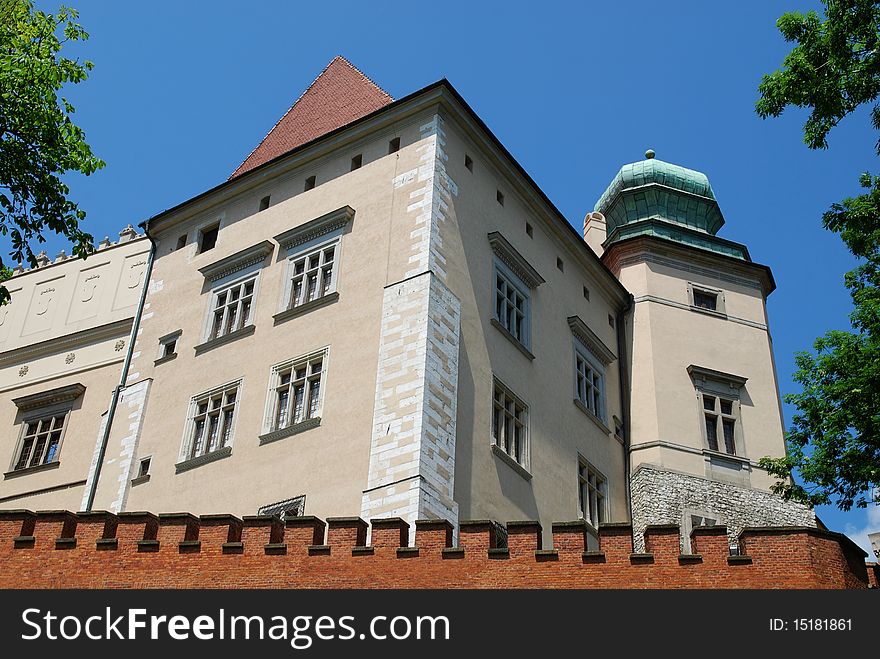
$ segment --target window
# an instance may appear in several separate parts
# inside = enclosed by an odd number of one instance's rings
[[[741,391],[747,380],[743,377],[720,372],[690,364],[687,370],[694,382],[700,413],[701,431],[704,437],[704,446],[710,450],[733,456],[746,457],[741,424],[740,405]]]
[[[68,412],[66,410],[58,413],[31,419],[24,423],[19,451],[13,467],[13,471],[52,463],[56,460],[65,429]]]
[[[400,137],[396,137],[389,141],[388,152],[390,154],[397,152],[400,148]]]
[[[182,234],[184,235],[179,236],[176,246],[177,250],[181,249],[186,246],[187,238],[187,234]]]
[[[556,263],[557,269],[561,271],[562,272],[564,272],[564,263],[562,259],[558,257],[557,256]]]
[[[533,228],[531,224],[527,222],[526,221],[525,228],[526,232],[529,237],[533,239]]]
[[[241,282],[236,283],[214,292],[210,329],[207,340],[215,339],[241,329],[251,324],[253,298],[256,285],[256,276]]]
[[[609,314],[608,315],[608,323],[610,327],[614,328],[615,326],[615,320],[613,315]]]
[[[239,381],[208,393],[193,398],[191,402],[188,439],[184,459],[193,459],[213,453],[231,445],[235,410],[238,397]]]
[[[362,166],[362,154],[356,154],[351,160],[351,171],[358,169]]]
[[[464,164],[465,166],[469,171],[473,172],[473,161],[471,157],[466,154],[464,160]]]
[[[258,515],[268,515],[277,517],[283,522],[288,518],[302,516],[305,511],[305,495],[301,495],[297,497],[283,501],[260,507],[258,510]]]
[[[304,185],[304,191],[308,191],[313,189],[316,185],[316,176],[313,175],[306,178]]]
[[[691,309],[702,312],[706,312],[717,315],[725,315],[725,309],[724,292],[720,290],[688,283],[688,293]]]
[[[528,351],[531,341],[530,311],[531,301],[531,289],[536,288],[545,281],[541,276],[511,244],[498,232],[488,233],[490,245],[495,255],[493,278],[492,323],[530,359],[535,357]]]
[[[270,197],[271,196],[267,195],[260,200],[259,207],[259,211],[261,211],[265,210],[269,207],[270,203]]]
[[[702,392],[701,396],[704,413],[706,434],[708,446],[711,450],[724,452],[731,455],[736,455],[736,444],[735,440],[737,417],[734,411],[738,405],[735,401],[715,396]]]
[[[336,290],[336,277],[337,271],[336,264],[338,248],[338,239],[334,239],[332,242],[296,255],[290,259],[290,275],[289,294],[287,308],[293,308],[318,299]]]
[[[513,278],[496,266],[495,279],[495,317],[501,325],[511,336],[524,345],[528,345],[529,296],[524,287],[515,283]]]
[[[214,225],[214,226],[200,230],[199,247],[199,254],[210,250],[214,248],[217,241],[219,230],[219,225]]]
[[[496,199],[499,204],[503,206],[504,204],[504,195],[500,190],[496,190]]]
[[[20,439],[17,445],[11,465],[10,473],[38,468],[49,465],[57,465],[59,453],[74,402],[85,392],[85,387],[78,383],[18,398],[12,400],[18,409],[21,421]]]
[[[273,368],[274,389],[272,395],[272,410],[270,431],[281,430],[308,420],[320,418],[322,398],[321,392],[324,373],[326,351],[319,352]]]
[[[173,359],[177,354],[177,346],[178,340],[182,333],[180,329],[159,339],[159,353],[157,362]]]
[[[142,478],[149,475],[151,462],[151,457],[147,457],[140,460],[139,465],[137,478]]]
[[[590,293],[589,289],[585,286],[583,286],[583,296],[588,302],[590,299]]]
[[[581,458],[578,469],[579,491],[579,515],[595,528],[606,521],[607,495],[607,479]]]
[[[493,444],[521,466],[528,468],[528,429],[527,425],[528,417],[528,406],[496,379],[494,383],[492,429]]]
[[[604,422],[606,417],[605,406],[605,377],[604,370],[590,354],[586,348],[575,342],[575,384],[576,400],[593,415]]]

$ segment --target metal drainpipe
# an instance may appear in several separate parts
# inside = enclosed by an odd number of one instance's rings
[[[89,491],[85,511],[90,512],[93,506],[103,463],[105,456],[113,421],[120,396],[125,387],[132,358],[135,343],[151,275],[154,257],[157,246],[153,238],[148,233],[148,221],[142,224],[145,234],[150,241],[151,246],[144,275],[143,286],[131,329],[128,346],[119,383],[114,389],[107,415],[107,420],[101,439],[98,458],[94,475]]]
[[[626,499],[630,523],[632,523],[633,513],[630,476],[631,468],[630,443],[630,394],[627,374],[628,362],[626,350],[625,320],[628,312],[634,308],[634,298],[630,293],[627,305],[618,315],[617,324],[617,339],[620,370],[619,384],[622,412],[624,449],[625,489]]]

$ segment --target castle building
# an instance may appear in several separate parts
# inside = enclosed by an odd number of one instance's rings
[[[732,537],[745,525],[816,525],[812,511],[769,494],[772,479],[757,466],[758,457],[784,454],[783,427],[765,301],[775,285],[768,267],[751,262],[746,247],[716,236],[725,220],[705,175],[653,158],[622,167],[577,233],[446,79],[395,101],[343,58],[334,59],[226,182],[146,221],[145,235],[102,248],[85,261],[66,260],[17,274],[11,281],[12,304],[0,311],[0,419],[10,430],[2,450],[10,468],[0,483],[0,506],[8,508],[339,516],[540,521],[582,520],[593,539],[603,522],[631,521],[639,531],[649,524],[727,525]],[[105,288],[86,300],[92,281]]]

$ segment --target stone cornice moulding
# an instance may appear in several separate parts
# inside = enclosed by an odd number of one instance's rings
[[[198,270],[208,281],[215,281],[241,270],[247,267],[261,262],[275,250],[272,242],[268,240],[263,241],[203,267]]]
[[[133,318],[126,318],[121,320],[28,345],[11,349],[0,354],[0,367],[4,367],[10,364],[33,360],[46,355],[65,351],[77,346],[97,343],[101,341],[130,334]]]
[[[80,383],[76,383],[70,385],[13,399],[12,402],[17,406],[20,411],[25,412],[50,406],[69,402],[77,399],[85,392],[86,387]]]
[[[344,227],[354,220],[355,210],[347,205],[293,228],[274,236],[274,240],[278,242],[282,249],[290,250],[309,241]]]
[[[546,281],[543,278],[528,262],[504,237],[500,232],[495,231],[488,234],[488,239],[493,250],[497,257],[519,277],[528,287],[533,289]]]
[[[746,383],[748,378],[690,364],[687,368],[689,375],[696,381],[708,381],[727,383],[731,389],[737,390],[742,388]]]
[[[579,316],[575,315],[567,318],[569,326],[574,336],[597,358],[606,366],[616,359],[615,353],[609,348],[604,343],[586,324]]]

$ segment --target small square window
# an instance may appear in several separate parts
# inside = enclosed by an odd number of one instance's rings
[[[531,224],[527,222],[525,226],[527,235],[531,238],[533,238],[533,228]]]
[[[473,161],[470,156],[469,157],[466,153],[464,160],[465,167],[470,171],[472,172],[473,170]]]
[[[162,356],[167,357],[171,355],[176,353],[176,339],[171,339],[163,345]]]
[[[259,206],[259,210],[261,211],[265,210],[269,207],[270,203],[270,196],[267,195],[260,200]]]
[[[304,191],[308,191],[314,189],[316,185],[316,176],[313,175],[306,178],[304,185]]]
[[[556,268],[562,272],[564,272],[564,263],[562,259],[558,257],[557,256],[556,263]]]
[[[400,148],[400,137],[396,137],[389,141],[388,152],[390,154],[397,152]]]
[[[142,478],[150,474],[151,457],[147,457],[141,459],[139,463],[138,473],[137,478]]]
[[[609,314],[608,317],[608,322],[610,327],[614,328],[615,326],[615,320],[613,316],[614,315]]]
[[[202,229],[200,232],[199,253],[203,253],[212,249],[215,247],[218,238],[219,230],[219,225],[214,225],[214,226]]]
[[[714,311],[717,310],[717,294],[710,293],[702,291],[694,290],[693,294],[694,298],[694,306],[700,308]]]
[[[590,293],[589,289],[585,286],[583,286],[583,296],[588,302],[590,299]]]
[[[351,159],[351,171],[358,169],[362,166],[362,154],[358,154]]]
[[[179,236],[176,246],[177,251],[178,250],[183,248],[186,246],[187,238],[187,234],[186,234]]]
[[[504,204],[504,195],[500,190],[496,190],[496,199],[499,204],[503,206]]]

